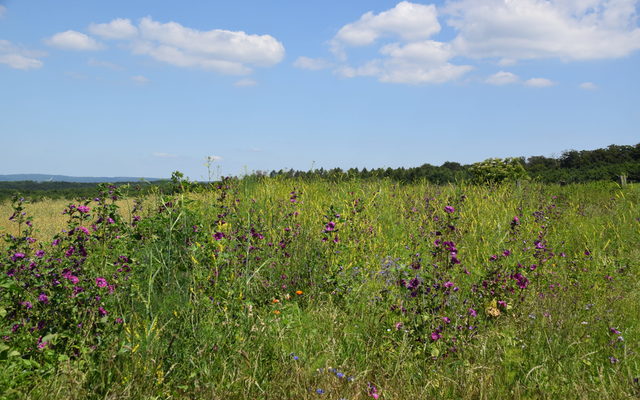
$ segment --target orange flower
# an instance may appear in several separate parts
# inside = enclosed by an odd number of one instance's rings
[[[299,290],[298,289],[295,293],[298,295],[302,295],[303,293],[303,291]]]
[[[279,300],[274,298],[272,301],[272,303],[275,303],[273,304],[278,303],[279,303]]]
[[[277,315],[279,315],[281,312],[278,310],[274,310],[273,313]]]

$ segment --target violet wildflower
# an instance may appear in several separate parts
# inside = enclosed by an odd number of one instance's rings
[[[20,252],[17,252],[11,256],[12,261],[17,261],[17,260],[25,258],[25,254]]]
[[[431,333],[430,338],[434,341],[436,341],[440,339],[441,337],[441,335],[436,331],[435,331]]]
[[[450,214],[455,212],[455,208],[452,206],[445,206],[444,209],[445,212]]]
[[[469,315],[473,317],[476,317],[477,315],[477,311],[472,308],[469,308],[468,311]]]
[[[335,230],[336,226],[335,222],[331,221],[325,225],[324,233],[325,232],[331,232]]]
[[[33,307],[32,303],[29,301],[25,301],[21,303],[24,307],[28,309],[32,309]]]
[[[105,316],[108,314],[108,310],[107,312],[103,307],[99,307],[98,311],[101,316]]]
[[[39,301],[46,304],[49,302],[49,299],[47,295],[43,293],[41,293],[38,298]]]
[[[368,393],[372,398],[377,399],[379,398],[379,396],[377,388],[374,384],[370,383],[368,383]]]
[[[216,232],[213,236],[213,237],[217,242],[225,237],[225,234],[221,232]]]
[[[78,211],[80,211],[80,213],[88,213],[90,212],[90,208],[88,206],[80,205],[78,206],[77,207]]]
[[[105,278],[99,277],[95,280],[97,286],[101,288],[109,286]]]

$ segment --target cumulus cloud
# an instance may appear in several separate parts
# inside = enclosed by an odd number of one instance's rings
[[[531,59],[557,59],[567,62],[625,57],[640,48],[640,33],[638,9],[639,0],[449,0],[439,7],[402,1],[392,8],[376,13],[369,11],[354,21],[343,25],[328,43],[337,63],[334,72],[341,77],[371,76],[386,82],[411,83],[435,83],[458,79],[474,67],[466,64],[479,60],[493,59],[499,67],[506,68]],[[521,83],[528,86],[543,87],[556,83],[538,77],[524,81],[503,71],[499,71],[484,81],[491,84]],[[378,53],[356,66],[348,62],[353,47],[373,47]],[[307,57],[300,57],[293,65],[299,68],[322,69],[328,65]],[[454,37],[447,41],[439,41],[435,36],[441,32],[441,23],[452,28]],[[365,54],[360,49],[358,56]]]
[[[368,12],[361,16],[358,21],[347,24],[340,29],[333,40],[337,44],[344,44],[352,46],[361,46],[373,44],[378,39],[385,36],[396,37],[409,41],[425,39],[440,31],[441,27],[438,21],[436,7],[432,5],[415,4],[403,0],[393,8],[376,15],[372,12]]]
[[[88,51],[100,50],[104,47],[94,39],[83,33],[71,30],[58,33],[47,39],[45,41],[48,45],[65,50]]]
[[[186,27],[176,22],[160,23],[149,17],[144,17],[136,27],[127,19],[116,19],[107,23],[89,25],[89,31],[106,39],[128,40],[130,48],[134,54],[148,56],[158,61],[179,67],[198,68],[233,75],[245,75],[251,73],[253,67],[266,67],[275,65],[283,59],[285,53],[284,46],[272,36],[249,34],[242,31],[232,31],[216,29],[207,32]]]
[[[472,69],[470,65],[454,65],[449,60],[455,56],[449,44],[428,39],[441,30],[435,5],[416,4],[404,1],[399,3],[392,9],[376,14],[369,12],[365,14],[358,20],[342,27],[331,41],[332,50],[344,63],[334,70],[341,77],[372,76],[382,82],[412,84],[441,83],[457,79]],[[346,52],[349,47],[371,45],[383,38],[390,38],[392,42],[380,45],[378,49],[379,58],[372,59],[357,68],[346,64]]]
[[[532,87],[536,87],[540,88],[554,86],[555,82],[545,78],[532,78],[527,80],[523,83],[527,86]]]
[[[302,56],[297,58],[293,65],[297,68],[311,70],[319,70],[326,69],[332,67],[332,63],[324,59],[320,58],[311,58]]]
[[[584,82],[579,85],[579,86],[581,89],[590,90],[594,90],[598,88],[597,85],[591,82]]]
[[[512,73],[503,71],[499,71],[486,79],[485,82],[494,85],[504,85],[511,84],[519,82],[519,77]]]
[[[22,70],[37,69],[42,67],[43,63],[39,58],[43,58],[46,54],[42,52],[28,50],[15,45],[7,40],[0,40],[0,64],[4,64],[12,68]]]
[[[137,28],[133,25],[129,19],[118,18],[108,23],[92,24],[89,27],[89,32],[105,39],[127,39],[135,37],[138,32]]]
[[[637,25],[636,5],[637,0],[493,0],[455,0],[447,5],[443,10],[450,18],[447,23],[457,30],[458,34],[452,43],[457,54],[475,58],[499,58],[505,60],[514,60],[548,58],[555,58],[568,61],[623,57],[640,48],[640,29]]]

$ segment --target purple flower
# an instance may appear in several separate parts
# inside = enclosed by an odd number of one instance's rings
[[[25,254],[20,252],[17,252],[11,256],[12,261],[17,261],[17,260],[25,258]]]
[[[472,308],[469,308],[468,311],[469,315],[473,317],[476,317],[477,315],[477,311]]]
[[[32,303],[29,301],[25,301],[21,303],[22,305],[28,309],[32,309],[33,307]]]
[[[35,257],[42,258],[45,254],[46,253],[42,250],[38,250],[39,251],[36,251],[35,255],[37,256]]]
[[[37,348],[40,350],[42,350],[47,347],[49,343],[47,342],[43,342],[41,336],[38,340],[37,344]]]
[[[38,298],[39,301],[46,304],[49,302],[49,299],[46,294],[42,293],[41,293]]]
[[[445,317],[442,318],[443,321],[448,324],[451,322],[450,318],[449,318],[445,316]]]
[[[213,237],[217,242],[225,237],[225,234],[221,232],[216,232],[213,236]]]
[[[108,283],[105,278],[99,277],[95,280],[97,286],[101,288],[108,286]]]
[[[450,281],[448,281],[444,283],[444,287],[446,288],[450,288],[454,286],[454,283]]]
[[[511,255],[511,251],[509,250],[504,250],[502,254],[503,254],[503,256],[507,257]]]
[[[90,208],[88,206],[82,205],[78,205],[80,206],[77,206],[78,211],[80,211],[82,213],[88,213],[90,212]]]
[[[101,316],[105,316],[109,313],[102,307],[99,307],[98,311]]]
[[[450,214],[455,212],[455,208],[452,206],[445,206],[444,209],[445,212]]]
[[[325,232],[331,232],[335,230],[336,226],[335,222],[331,221],[325,225]]]
[[[417,277],[410,280],[406,288],[413,289],[417,288],[420,284],[420,282],[418,278]]]
[[[440,339],[441,337],[441,336],[437,331],[433,331],[430,336],[433,341],[436,341]]]
[[[89,229],[83,226],[81,226],[77,228],[77,230],[82,232],[87,235],[90,235],[90,231],[88,230]]]

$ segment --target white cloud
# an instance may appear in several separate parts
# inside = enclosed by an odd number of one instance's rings
[[[503,71],[499,71],[486,79],[485,82],[494,85],[504,85],[511,84],[519,82],[519,77],[512,73]]]
[[[239,87],[249,87],[257,85],[257,83],[256,81],[252,79],[245,78],[239,80],[234,83],[234,86]]]
[[[457,54],[477,58],[498,58],[512,60],[547,58],[556,58],[569,61],[623,57],[640,48],[640,29],[637,25],[636,0],[456,0],[445,6],[444,11],[452,17],[447,22],[459,32],[452,43]]]
[[[538,87],[538,88],[554,86],[555,82],[545,78],[531,78],[524,82],[525,85],[531,87]]]
[[[598,88],[599,87],[595,84],[591,82],[584,82],[579,85],[579,86],[581,89],[590,90],[594,90]]]
[[[377,51],[381,57],[370,60],[358,67],[347,65],[340,65],[334,70],[338,75],[348,78],[359,76],[376,77],[380,82],[411,84],[441,83],[457,79],[472,69],[470,65],[455,65],[449,62],[455,55],[449,44],[427,39],[441,30],[437,17],[437,8],[433,5],[424,5],[402,1],[390,10],[384,11],[376,15],[371,12],[366,13],[357,21],[343,26],[331,41],[332,50],[341,61],[347,61],[346,50],[349,46],[361,46],[374,44],[379,38],[391,38],[396,41],[381,46]]]
[[[182,67],[194,67],[208,70],[212,70],[225,74],[240,75],[252,72],[251,66],[265,67],[275,65],[283,59],[285,50],[283,45],[273,37],[269,35],[251,35],[241,31],[214,30],[208,31],[200,31],[185,27],[175,22],[159,23],[148,17],[142,19],[139,25],[139,36],[133,43],[133,53],[147,55],[159,61]]]
[[[324,59],[320,58],[311,58],[302,56],[297,58],[293,65],[297,68],[311,70],[319,70],[326,69],[332,67],[332,63]]]
[[[144,85],[150,82],[150,78],[149,80],[147,77],[140,75],[136,75],[131,77],[131,80],[135,83],[139,85]]]
[[[1,5],[0,6],[0,18],[2,18],[6,13],[6,7]]]
[[[159,158],[177,158],[177,155],[169,153],[161,152],[156,152],[152,153],[153,156]]]
[[[89,32],[105,39],[127,39],[134,38],[138,32],[137,28],[133,25],[129,19],[125,19],[119,18],[120,19],[115,19],[108,23],[96,24],[91,24],[89,27]]]
[[[42,52],[28,50],[14,45],[9,40],[0,40],[0,64],[4,64],[15,69],[25,70],[42,68],[43,64],[39,58],[43,58],[46,54]]]
[[[437,12],[435,6],[418,4],[402,1],[393,8],[376,15],[372,12],[367,12],[357,21],[343,26],[335,36],[334,42],[354,46],[370,45],[380,38],[385,36],[398,37],[406,41],[423,40],[440,31],[441,27],[437,19]]]
[[[48,45],[62,49],[67,50],[88,51],[99,50],[104,47],[94,39],[83,33],[71,30],[58,33],[47,39],[45,41]]]

